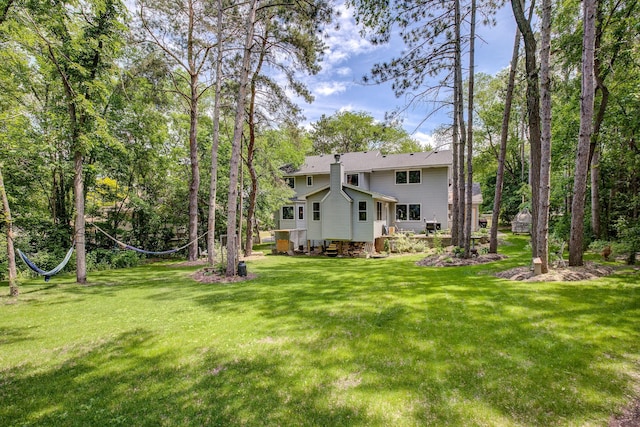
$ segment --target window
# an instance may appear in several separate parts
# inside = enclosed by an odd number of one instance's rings
[[[408,170],[406,171],[396,171],[395,174],[396,174],[395,179],[396,184],[417,184],[421,183],[421,170]]]
[[[358,206],[358,211],[359,221],[367,221],[367,202],[365,201],[359,201]]]
[[[298,218],[299,220],[303,220],[304,218],[304,208],[303,206],[299,206],[298,209]]]
[[[320,219],[320,203],[318,202],[313,202],[312,207],[312,217],[314,221],[319,221]]]
[[[293,220],[294,218],[294,207],[292,206],[283,206],[282,211],[282,219],[285,220]]]
[[[396,204],[396,221],[421,221],[421,204]]]
[[[376,220],[380,221],[381,220],[383,219],[383,206],[382,202],[377,202],[376,205]]]
[[[307,186],[309,187],[313,186],[313,176],[307,176],[306,178]]]
[[[349,184],[355,186],[359,186],[359,175],[357,174],[347,174],[347,184]]]
[[[295,188],[295,178],[293,177],[284,177],[284,180],[287,185],[292,188]]]

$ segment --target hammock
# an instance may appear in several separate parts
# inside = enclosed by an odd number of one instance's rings
[[[180,247],[173,249],[162,251],[150,251],[138,248],[124,243],[109,234],[94,223],[91,223],[94,227],[116,243],[122,248],[135,251],[147,255],[165,255],[175,253],[183,249],[184,249],[198,241],[201,238],[208,233],[208,231],[198,237],[194,240]]]
[[[65,257],[61,263],[53,269],[49,271],[45,271],[40,268],[32,261],[19,249],[16,249],[20,257],[27,266],[35,272],[43,276],[44,276],[45,282],[49,281],[51,277],[58,273],[66,266],[70,259],[74,250],[74,246],[72,246],[67,253]]]

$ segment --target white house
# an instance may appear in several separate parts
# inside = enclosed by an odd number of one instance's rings
[[[316,246],[333,241],[373,243],[376,239],[394,230],[424,232],[426,224],[444,229],[448,227],[448,193],[452,155],[451,151],[437,151],[386,155],[376,151],[327,155],[309,156],[298,170],[288,172],[284,179],[296,192],[290,203],[278,210],[278,229],[291,231],[289,235],[294,247]]]

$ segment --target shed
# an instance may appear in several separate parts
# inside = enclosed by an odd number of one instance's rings
[[[531,232],[532,216],[528,209],[526,208],[521,211],[513,218],[512,223],[512,232],[515,233],[527,233],[527,234]]]

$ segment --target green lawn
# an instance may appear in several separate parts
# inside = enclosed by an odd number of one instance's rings
[[[640,370],[640,273],[627,271],[598,281],[562,283],[522,283],[497,279],[490,273],[528,262],[522,237],[500,250],[511,256],[505,261],[466,268],[428,268],[414,266],[421,255],[375,259],[271,256],[247,263],[249,272],[259,275],[255,280],[230,284],[199,284],[188,277],[195,269],[163,264],[89,274],[90,286],[75,285],[73,276],[57,276],[48,284],[35,280],[22,284],[19,300],[9,298],[5,282],[0,299],[0,426],[42,425],[53,426],[167,425],[398,426],[418,425],[495,426],[606,425],[608,418],[630,401]]]

